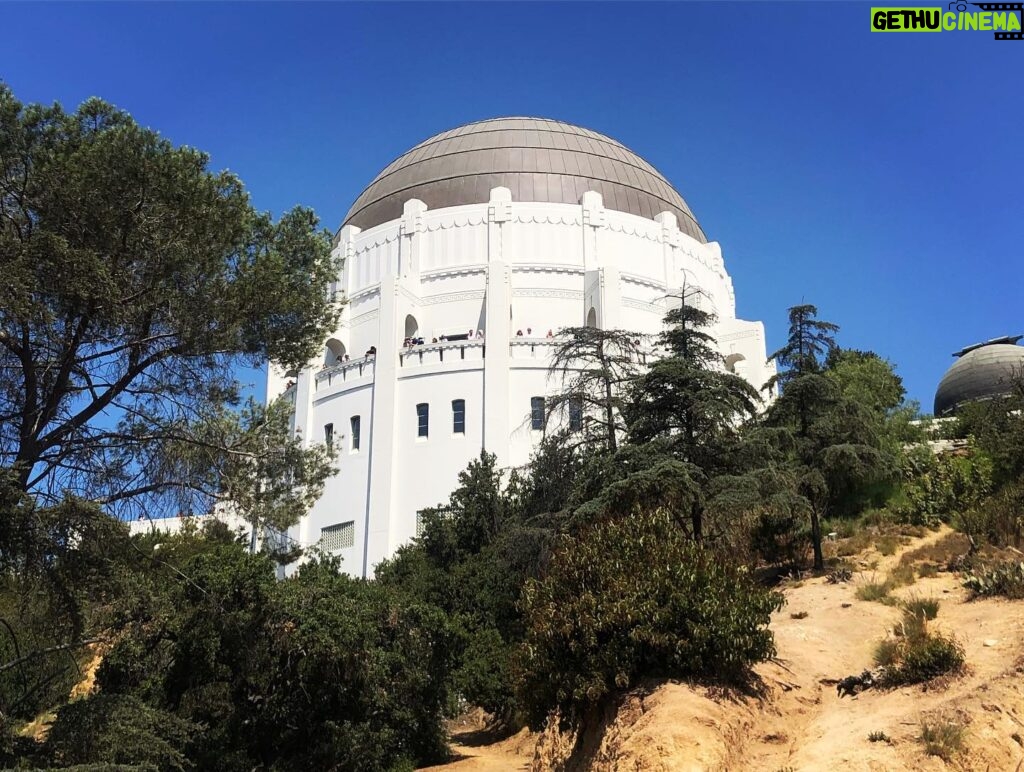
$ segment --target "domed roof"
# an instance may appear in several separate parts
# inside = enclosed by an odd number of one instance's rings
[[[415,198],[423,201],[431,209],[488,202],[490,189],[501,186],[511,190],[513,201],[544,202],[578,204],[584,192],[591,190],[601,193],[605,207],[651,219],[663,210],[676,213],[679,229],[701,242],[708,240],[682,197],[655,168],[620,143],[604,135],[574,125],[547,119],[517,117],[491,119],[468,124],[436,135],[419,144],[388,165],[358,197],[343,222],[367,229],[401,216],[405,201]]]
[[[953,355],[960,357],[947,371],[940,382],[935,396],[934,416],[952,415],[960,405],[972,401],[1005,395],[1010,392],[1012,377],[1024,371],[1024,347],[1015,345],[1022,336],[999,338],[969,347]]]

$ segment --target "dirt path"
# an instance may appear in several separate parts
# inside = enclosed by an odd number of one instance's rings
[[[946,529],[912,541],[888,557],[872,551],[858,557],[863,568],[850,583],[831,585],[824,579],[812,579],[786,590],[787,604],[772,620],[779,660],[757,667],[767,689],[762,699],[727,696],[683,683],[664,683],[647,696],[630,698],[604,732],[599,751],[586,764],[595,770],[715,770],[719,772],[844,770],[850,772],[898,772],[904,770],[963,770],[1021,772],[1024,768],[1024,603],[995,600],[967,601],[956,576],[944,572],[893,592],[900,597],[916,595],[941,599],[936,628],[954,634],[966,649],[967,672],[943,683],[892,690],[869,690],[855,697],[838,698],[834,684],[821,683],[871,668],[874,648],[900,618],[898,608],[855,598],[858,585],[882,578],[898,564],[904,552],[939,543],[950,532]],[[544,763],[532,765],[536,737],[523,734],[498,743],[479,744],[479,735],[468,734],[455,748],[461,759],[436,769],[458,771],[545,769]],[[948,763],[925,753],[919,739],[922,721],[941,716],[968,724],[964,750]],[[870,742],[868,735],[881,732],[888,740]]]

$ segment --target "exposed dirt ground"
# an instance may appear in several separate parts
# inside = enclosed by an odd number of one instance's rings
[[[466,772],[531,769],[663,770],[776,771],[842,770],[871,772],[946,769],[1000,772],[1024,771],[1024,602],[977,600],[969,602],[956,574],[943,572],[892,592],[899,597],[914,595],[939,598],[942,604],[932,628],[953,634],[964,646],[968,668],[964,674],[932,684],[891,690],[872,689],[853,697],[838,698],[834,680],[872,667],[872,650],[900,618],[899,608],[855,598],[858,585],[882,578],[909,552],[941,564],[956,547],[945,530],[911,541],[886,558],[872,548],[853,559],[862,569],[849,584],[828,584],[824,578],[808,580],[786,589],[787,605],[773,617],[779,660],[757,667],[765,688],[759,696],[725,695],[683,683],[664,683],[628,698],[606,722],[583,739],[567,760],[574,739],[550,730],[540,737],[526,733],[491,743],[479,724],[454,729],[456,761],[433,769]],[[923,721],[949,721],[967,724],[961,751],[952,753],[949,761],[927,755],[919,739]],[[889,738],[872,742],[867,737],[879,731]],[[807,617],[796,619],[792,615],[806,611]]]

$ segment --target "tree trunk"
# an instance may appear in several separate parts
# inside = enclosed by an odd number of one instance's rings
[[[694,541],[698,544],[702,544],[702,512],[698,501],[694,501],[691,506],[691,523]]]
[[[814,554],[814,570],[818,571],[822,571],[824,567],[822,547],[822,539],[820,518],[816,509],[811,507],[811,529],[812,543]]]

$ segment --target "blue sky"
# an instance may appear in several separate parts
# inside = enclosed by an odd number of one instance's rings
[[[1024,42],[995,42],[990,33],[881,34],[869,32],[869,3],[672,3],[367,4],[319,3],[4,4],[0,75],[22,101],[75,103],[100,95],[173,140],[209,151],[214,168],[231,168],[245,181],[257,206],[277,213],[299,202],[313,207],[333,231],[361,189],[394,157],[433,133],[468,121],[499,115],[539,115],[577,123],[617,138],[652,162],[685,197],[710,238],[720,242],[735,284],[740,317],[765,321],[771,347],[783,342],[788,305],[812,301],[823,317],[840,324],[842,345],[874,350],[896,362],[911,395],[930,411],[935,386],[958,348],[985,338],[1024,331],[1024,193]]]

